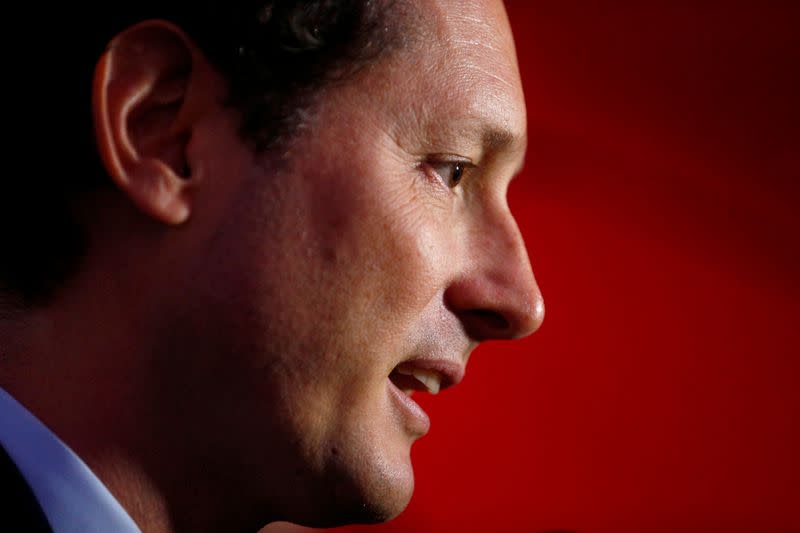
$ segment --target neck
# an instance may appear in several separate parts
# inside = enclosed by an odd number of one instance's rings
[[[105,485],[143,531],[160,533],[181,530],[202,531],[235,530],[238,524],[222,511],[232,494],[220,494],[217,484],[209,483],[203,463],[188,455],[191,449],[181,431],[175,431],[175,411],[177,387],[165,387],[165,378],[154,371],[162,365],[156,360],[165,353],[157,348],[157,334],[142,316],[158,316],[149,311],[141,294],[134,294],[116,279],[104,279],[95,275],[87,285],[78,278],[45,307],[26,310],[0,320],[0,385],[36,416],[76,453]]]
[[[235,469],[230,468],[240,442],[229,443],[224,423],[240,405],[213,396],[225,367],[224,357],[218,368],[212,360],[203,367],[201,351],[209,348],[197,343],[195,327],[175,327],[186,297],[180,286],[186,272],[180,268],[180,257],[198,255],[191,240],[167,238],[162,227],[144,219],[110,193],[93,202],[99,209],[83,224],[94,229],[86,255],[77,275],[58,291],[48,305],[5,313],[0,308],[0,384],[78,454],[145,532],[256,530],[274,516],[248,505],[250,493],[262,502],[282,502],[284,485],[250,485],[252,476],[247,461],[237,461]],[[261,438],[253,446],[265,462],[260,471],[289,467],[279,461],[273,463],[268,442]],[[212,411],[216,425],[208,420]]]
[[[0,346],[3,352],[0,367],[0,384],[81,457],[141,527],[145,526],[137,515],[150,517],[166,516],[164,503],[135,453],[137,432],[149,433],[143,411],[147,407],[137,400],[146,386],[144,366],[138,363],[130,339],[141,336],[127,309],[111,305],[111,300],[123,301],[88,287],[75,286],[62,291],[48,305],[16,312],[0,321]],[[167,522],[163,518],[155,520],[157,528],[145,527],[149,531],[168,531]],[[94,296],[78,300],[73,296],[81,294]],[[110,280],[95,280],[101,284]]]

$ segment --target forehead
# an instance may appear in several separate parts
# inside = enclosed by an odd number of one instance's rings
[[[414,66],[413,82],[425,87],[431,97],[429,104],[438,110],[451,112],[454,120],[462,121],[469,128],[474,122],[489,125],[493,131],[524,140],[526,125],[526,110],[514,44],[505,9],[501,0],[419,0],[419,11],[424,20],[423,26],[429,35],[421,38],[419,46],[409,59]]]
[[[522,90],[513,39],[502,0],[419,0],[415,3],[417,20],[412,22],[415,34],[414,44],[384,64],[383,74],[372,78],[381,85],[373,94],[393,95],[392,101],[385,101],[386,107],[395,107],[397,118],[411,116],[411,125],[407,119],[398,121],[399,127],[420,126],[429,135],[448,135],[481,137],[480,142],[524,149],[526,126],[525,102]]]
[[[459,155],[477,161],[486,157],[520,166],[526,145],[526,111],[512,35],[502,0],[408,0],[411,10],[403,13],[408,34],[405,45],[362,71],[355,79],[332,89],[317,103],[323,111],[318,117],[327,128],[314,127],[320,144],[332,142],[349,147],[351,155],[366,154],[366,145],[385,146],[384,140],[401,149],[397,153],[400,158],[439,154]],[[360,133],[359,142],[354,136],[355,131]],[[323,130],[330,134],[321,138]]]
[[[492,76],[500,83],[506,85],[506,89],[515,88],[513,82],[518,76],[515,48],[505,8],[501,0],[419,0],[418,9],[428,28],[433,34],[427,44],[437,49],[450,60],[458,63],[467,70],[472,70],[492,66]]]

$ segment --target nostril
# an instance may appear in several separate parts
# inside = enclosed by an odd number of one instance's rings
[[[477,275],[454,281],[448,286],[443,295],[445,307],[459,319],[467,336],[479,342],[495,339],[514,339],[527,336],[538,328],[544,313],[544,308],[542,298],[531,272],[527,270],[528,276],[521,276],[522,282],[511,276],[502,277],[498,274]]]
[[[466,312],[476,322],[481,324],[483,328],[490,330],[495,334],[501,334],[509,330],[510,324],[506,318],[502,314],[488,310],[471,310]]]

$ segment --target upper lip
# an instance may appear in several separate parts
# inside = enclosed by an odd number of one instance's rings
[[[396,366],[393,372],[398,370],[408,372],[412,372],[417,369],[437,374],[440,380],[440,391],[456,385],[463,379],[465,371],[465,365],[461,362],[454,361],[449,359],[426,357],[419,357],[404,361]]]

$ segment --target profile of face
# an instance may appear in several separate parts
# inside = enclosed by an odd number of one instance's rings
[[[463,377],[470,352],[483,340],[520,338],[536,330],[543,318],[543,304],[520,233],[505,200],[510,181],[522,165],[526,143],[526,112],[512,36],[502,0],[428,0],[421,5],[433,32],[408,50],[402,50],[361,70],[353,80],[327,89],[276,165],[271,157],[255,154],[237,133],[237,112],[221,104],[196,122],[186,154],[192,174],[191,215],[172,250],[180,266],[158,316],[170,318],[162,326],[171,340],[158,370],[163,379],[161,411],[170,411],[169,439],[253,519],[261,514],[310,525],[386,520],[400,513],[410,500],[414,482],[409,450],[428,431],[430,420],[409,393],[432,392],[457,384]]]

